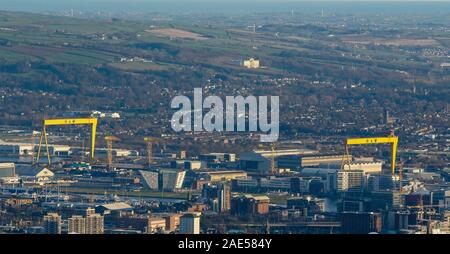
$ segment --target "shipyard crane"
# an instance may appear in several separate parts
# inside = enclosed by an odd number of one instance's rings
[[[107,136],[104,138],[107,144],[107,168],[110,169],[112,168],[113,164],[113,142],[118,141],[120,141],[120,139],[114,136]]]
[[[277,146],[276,143],[271,143],[269,147],[271,153],[270,156],[270,173],[272,173],[272,174],[276,172],[276,160],[275,162],[276,154],[276,150]],[[264,145],[261,144],[257,146],[261,149],[264,149]]]
[[[97,118],[70,118],[68,119],[45,119],[43,123],[43,129],[41,133],[36,161],[39,162],[40,154],[43,141],[45,142],[47,156],[49,166],[51,163],[47,134],[46,130],[47,126],[64,125],[91,125],[91,159],[94,159],[95,148],[96,134],[97,125],[98,121]]]
[[[154,163],[153,154],[153,144],[159,141],[159,139],[155,137],[145,137],[144,140],[146,142],[147,156],[147,162],[149,166],[153,164]]]
[[[392,144],[391,161],[391,166],[392,176],[395,173],[396,159],[398,141],[398,137],[392,133],[387,137],[382,137],[360,138],[348,138],[345,143],[345,149],[344,154],[342,158],[341,169],[342,170],[344,169],[344,165],[347,164],[348,165],[348,169],[350,169],[351,164],[349,151],[348,149],[350,145],[356,145],[379,144]]]
[[[276,171],[275,161],[276,153],[276,143],[272,143],[270,146],[271,152],[271,167],[270,169],[272,174],[274,174]]]
[[[31,155],[30,153],[31,159],[31,164],[33,165],[39,162],[35,162],[35,140],[36,134],[39,132],[32,131],[31,136],[31,150],[30,148]]]

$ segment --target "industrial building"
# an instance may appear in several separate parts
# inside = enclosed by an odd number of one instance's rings
[[[270,172],[272,163],[273,159],[276,168],[289,168],[296,169],[300,166],[300,162],[302,157],[308,155],[312,155],[318,152],[314,150],[304,149],[285,149],[283,150],[256,150],[252,152],[248,152],[240,154],[239,159],[241,169],[245,170],[245,171],[263,174]]]
[[[0,163],[0,178],[8,177],[12,177],[16,176],[15,169],[15,164],[13,163]]]
[[[382,171],[382,162],[353,162],[349,164],[351,165],[345,164],[344,165],[343,169],[346,170],[360,170],[364,172],[366,174],[380,174]],[[340,167],[341,165],[334,164],[335,166],[339,166]]]
[[[138,156],[139,154],[139,152],[135,150],[122,149],[118,149],[115,148],[111,149],[112,155],[112,156],[117,157],[123,157],[134,156]],[[95,150],[95,154],[99,157],[106,157],[108,152],[108,149],[102,148],[96,148]]]
[[[318,166],[322,164],[326,165],[329,164],[338,164],[340,165],[342,161],[342,155],[325,155],[323,156],[305,156],[301,157],[300,165],[302,168],[307,167],[314,167]],[[349,155],[349,158],[352,159],[352,155]]]
[[[270,159],[265,157],[260,154],[256,153],[245,153],[240,155],[239,159],[240,163],[240,168],[248,172],[256,173],[261,174],[267,174],[270,170],[271,164]]]
[[[133,207],[126,203],[122,202],[116,202],[112,203],[104,204],[95,207],[95,212],[104,215],[111,215],[119,217],[123,214],[132,213],[133,211]]]
[[[235,162],[236,160],[236,154],[232,153],[209,153],[207,154],[202,154],[198,156],[198,159],[202,161],[209,162],[216,162],[214,163],[223,162]]]
[[[198,170],[202,169],[203,165],[202,161],[192,160],[174,160],[170,162],[170,167],[173,168],[183,169],[190,170]]]
[[[24,156],[29,155],[32,153],[33,149],[36,154],[38,150],[38,145],[36,144],[28,143],[24,143],[8,142],[0,141],[0,154],[11,155]],[[66,145],[50,145],[49,143],[49,151],[50,155],[55,156],[69,156],[71,153],[71,147]]]
[[[17,164],[16,167],[16,174],[22,179],[27,180],[25,181],[40,182],[45,182],[50,180],[54,177],[54,173],[50,170],[48,168],[44,168],[37,166],[36,166]]]
[[[199,172],[200,177],[209,180],[209,181],[214,183],[215,182],[227,181],[240,178],[246,178],[248,174],[244,171],[240,170],[207,170],[209,171],[205,171]]]

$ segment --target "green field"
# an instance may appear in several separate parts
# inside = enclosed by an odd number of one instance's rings
[[[168,66],[167,65],[159,64],[151,62],[121,62],[119,63],[113,63],[109,65],[112,66],[112,67],[126,71],[156,71],[167,70]]]

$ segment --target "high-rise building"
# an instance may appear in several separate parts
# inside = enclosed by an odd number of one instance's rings
[[[344,170],[342,171],[338,171],[337,174],[337,191],[342,192],[352,191],[353,192],[361,192],[364,190],[365,186],[365,176],[364,171],[360,170]]]
[[[45,215],[43,220],[44,222],[44,227],[45,231],[43,231],[47,234],[61,234],[61,216],[56,213],[47,213],[49,214]]]
[[[227,212],[230,210],[231,204],[231,189],[230,184],[229,184],[225,182],[217,185],[218,208],[218,212],[222,213]]]
[[[89,214],[91,215],[87,215],[85,219],[86,221],[86,227],[85,225],[86,234],[103,234],[104,232],[104,218],[102,215],[98,214]]]
[[[86,220],[84,217],[77,215],[76,216],[72,216],[72,217],[68,219],[68,233],[71,234],[85,234],[86,232]]]
[[[200,213],[187,213],[180,217],[180,234],[200,234]]]

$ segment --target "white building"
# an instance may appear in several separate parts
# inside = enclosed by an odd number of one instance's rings
[[[257,69],[255,68],[260,68],[260,61],[256,59],[252,58],[243,61],[242,64],[242,65],[247,68],[252,68]]]

